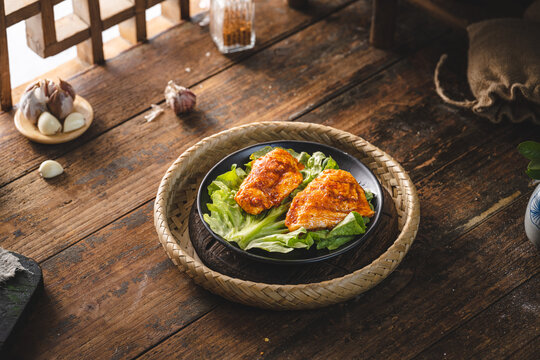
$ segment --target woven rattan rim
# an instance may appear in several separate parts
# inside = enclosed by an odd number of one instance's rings
[[[320,307],[348,300],[368,290],[379,283],[395,269],[407,253],[416,236],[420,218],[419,203],[415,187],[404,169],[392,157],[361,138],[346,132],[323,125],[297,122],[260,122],[233,128],[205,138],[185,151],[166,172],[159,187],[154,209],[154,222],[160,241],[171,260],[197,283],[212,292],[230,300],[253,306],[274,309],[303,309]],[[365,267],[345,276],[317,283],[286,285],[259,283],[239,279],[224,275],[205,266],[196,254],[188,236],[188,222],[190,209],[203,176],[212,166],[229,153],[253,144],[276,140],[302,140],[318,142],[339,148],[358,158],[372,170],[391,195],[396,207],[400,232],[394,243],[381,256]]]

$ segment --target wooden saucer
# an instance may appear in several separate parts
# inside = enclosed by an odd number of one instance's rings
[[[15,114],[14,121],[17,130],[24,136],[35,142],[46,144],[56,144],[68,142],[80,136],[88,129],[92,122],[94,117],[93,109],[89,102],[82,97],[77,95],[74,101],[73,112],[79,112],[85,117],[85,124],[82,128],[66,133],[61,132],[54,135],[44,135],[38,130],[37,126],[31,123],[22,113],[19,108]]]

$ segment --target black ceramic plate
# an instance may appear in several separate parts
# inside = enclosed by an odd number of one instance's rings
[[[245,148],[229,155],[217,163],[206,175],[199,188],[197,200],[197,208],[203,224],[216,239],[231,250],[254,260],[278,264],[300,264],[321,261],[344,253],[356,247],[367,239],[371,235],[378,224],[383,206],[383,194],[381,185],[373,173],[362,163],[352,156],[338,149],[318,143],[299,141],[275,141],[262,143]],[[339,168],[350,172],[364,189],[369,190],[374,194],[373,204],[375,209],[375,214],[371,219],[365,234],[335,250],[318,250],[313,245],[310,250],[302,249],[296,249],[286,254],[270,252],[260,249],[251,249],[247,251],[241,249],[234,243],[229,242],[214,232],[204,220],[203,214],[210,213],[206,204],[211,202],[207,188],[216,177],[230,170],[233,163],[242,166],[250,161],[249,156],[254,152],[266,146],[281,147],[287,149],[292,149],[299,153],[303,151],[312,154],[317,151],[321,151],[326,155],[332,157],[338,164]]]

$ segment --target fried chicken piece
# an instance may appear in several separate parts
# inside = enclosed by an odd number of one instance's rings
[[[264,156],[254,161],[251,171],[248,176],[242,183],[235,197],[236,201],[241,208],[250,214],[256,215],[267,209],[280,204],[303,180],[303,176],[299,171],[305,167],[295,159],[290,153],[283,149],[277,148]]]
[[[301,227],[311,230],[331,229],[344,219],[350,212],[355,211],[366,217],[372,217],[374,213],[368,202],[364,191],[353,176],[348,171],[328,169],[324,171],[316,178],[302,191],[296,195],[286,216],[285,224],[291,232]]]

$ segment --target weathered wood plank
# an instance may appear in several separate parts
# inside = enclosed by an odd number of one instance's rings
[[[99,3],[100,14],[102,21],[102,25],[104,30],[122,22],[123,21],[128,19],[136,15],[136,10],[135,5],[133,1],[127,0],[106,1],[101,0]]]
[[[248,358],[263,351],[272,357],[313,357],[308,348],[321,353],[320,358],[328,355],[318,345],[322,343],[337,343],[336,347],[343,348],[345,354],[353,355],[358,353],[358,341],[370,343],[389,331],[396,336],[404,336],[417,342],[423,332],[439,335],[452,329],[452,325],[473,316],[477,307],[486,306],[525,278],[522,273],[538,271],[538,259],[521,231],[520,213],[514,209],[522,209],[526,200],[524,195],[520,202],[459,240],[440,242],[432,241],[432,236],[452,232],[460,218],[455,221],[435,222],[431,220],[427,230],[422,230],[406,261],[389,279],[372,291],[355,301],[321,311],[281,314],[250,309],[234,305],[228,305],[218,311],[219,319],[204,323],[215,314],[213,312],[163,344],[178,346],[192,344],[192,351],[201,351],[185,355],[204,354],[217,357],[221,354],[236,355],[239,347]],[[440,215],[457,206],[453,199],[426,196],[422,202],[424,215]],[[496,160],[499,167],[515,163],[503,191],[507,193],[512,184],[519,183],[518,189],[526,193],[526,180],[516,168],[520,167],[517,154],[508,152],[512,157],[507,161]],[[510,268],[490,263],[491,258],[507,259],[520,270],[505,278]],[[215,336],[221,340],[207,344],[200,332],[207,333],[211,327],[223,329]],[[397,116],[396,128],[407,129],[415,119]],[[440,179],[448,179],[447,175],[460,170],[459,166],[450,164],[441,170]],[[376,104],[380,94],[374,88],[384,82],[376,82],[371,85],[372,91],[366,90],[366,96],[372,96],[371,102]],[[430,136],[415,137],[420,142],[433,142],[440,134],[436,131]],[[418,88],[402,92],[414,96],[425,87],[423,81],[418,81]],[[140,124],[166,126],[169,118],[164,116],[153,124]],[[453,183],[451,179],[431,192],[440,192]],[[527,126],[513,131],[513,137],[527,133]],[[407,148],[397,148],[393,151],[402,157],[407,152]],[[482,286],[489,292],[489,297],[480,298]],[[380,138],[383,149],[386,142],[392,143],[392,138]],[[466,182],[477,175],[468,173],[461,181]],[[399,91],[406,82],[398,81],[394,90]],[[140,238],[155,237],[151,229]],[[443,122],[456,115],[451,113],[439,119]],[[332,119],[337,126],[348,123],[349,117],[342,122]],[[160,347],[147,356],[159,357]],[[484,207],[489,208],[495,199],[487,199]],[[148,136],[148,142],[153,143],[151,136],[144,133],[138,142]],[[367,353],[379,354],[373,344]],[[425,338],[416,349],[429,345]],[[335,339],[344,334],[351,334],[348,339]],[[419,102],[418,107],[438,106]],[[308,338],[314,331],[322,333],[314,338]],[[415,331],[417,320],[421,322],[422,328]],[[463,116],[471,122],[479,120],[470,116]],[[483,188],[493,188],[493,183],[486,183]],[[466,278],[471,274],[479,274],[480,279],[474,277]],[[413,63],[409,63],[409,69],[418,69]],[[364,122],[381,120],[368,117]],[[112,181],[104,175],[98,180]],[[488,173],[499,173],[498,168],[492,169]],[[242,338],[242,346],[231,347],[239,342]],[[195,116],[184,119],[190,121],[199,118]],[[300,344],[293,344],[287,339],[293,339]],[[394,73],[388,69],[388,76],[393,77]],[[264,341],[265,337],[271,338],[269,344]],[[339,107],[344,107],[344,103],[337,101]],[[508,125],[505,130],[512,132],[512,128]],[[476,129],[477,137],[483,128]],[[194,328],[193,334],[184,331]],[[469,296],[471,287],[476,291]],[[237,325],[231,330],[229,323]],[[493,238],[498,239],[498,243],[493,244]],[[472,215],[482,212],[476,209]],[[230,319],[223,313],[231,313]],[[464,199],[456,203],[463,205]],[[505,226],[509,227],[504,231],[500,228]],[[389,98],[382,97],[382,103]],[[403,310],[401,304],[408,304]],[[202,320],[203,328],[198,327]],[[389,349],[397,344],[391,343]],[[435,329],[429,330],[431,324]],[[172,126],[164,130],[170,131]]]
[[[408,169],[413,180],[423,180],[418,184],[422,205],[422,226],[431,226],[430,222],[437,219],[427,218],[434,209],[425,206],[444,206],[444,202],[430,202],[424,205],[424,196],[453,198],[447,205],[453,212],[447,212],[443,220],[453,222],[456,234],[484,219],[528,190],[526,176],[521,175],[527,161],[517,156],[516,147],[519,142],[526,140],[536,131],[532,124],[511,125],[507,124],[495,125],[462,111],[444,105],[434,92],[431,81],[432,71],[441,50],[438,45],[432,49],[424,50],[334,99],[304,116],[302,120],[322,123],[352,132],[385,149]],[[464,190],[473,192],[472,201],[465,204],[463,210],[451,204],[461,204],[460,197]],[[449,179],[439,180],[447,171],[432,174],[445,166],[450,166]],[[499,163],[504,163],[508,166],[498,171]],[[493,190],[492,182],[497,182],[497,188]],[[451,164],[458,159],[459,164]],[[485,182],[488,175],[490,182]]]
[[[414,355],[461,322],[470,318],[540,270],[540,260],[534,247],[527,240],[522,229],[521,212],[528,200],[524,197],[510,207],[467,234],[444,244],[433,243],[429,240],[435,231],[447,231],[447,225],[441,222],[438,229],[419,232],[419,236],[410,253],[395,273],[377,287],[355,300],[328,308],[314,311],[277,313],[225,303],[206,316],[144,354],[143,358],[188,358],[200,356],[208,358],[252,358],[262,355],[266,358],[294,358],[327,359],[339,354],[340,358],[370,358],[403,359]]]
[[[286,119],[337,91],[353,82],[359,82],[394,60],[398,55],[369,48],[366,29],[359,29],[354,19],[370,17],[368,3],[360,2],[347,7],[329,19],[306,29],[250,58],[240,66],[236,66],[209,79],[194,89],[199,96],[198,111],[179,119],[169,111],[152,123],[148,123],[140,116],[115,128],[94,140],[58,159],[66,168],[66,175],[45,182],[33,173],[21,178],[0,189],[0,193],[6,204],[17,204],[17,208],[0,207],[1,245],[42,260],[154,197],[159,182],[169,164],[189,145],[197,139],[235,125],[260,120]],[[400,33],[408,38],[415,36],[404,27]],[[56,237],[52,240],[48,234],[54,231]],[[335,39],[348,39],[343,44]],[[69,218],[69,226],[62,225]],[[423,39],[418,35],[414,41]],[[41,194],[37,198],[30,194]]]
[[[537,355],[538,350],[540,347],[540,336],[538,336],[520,349],[512,354],[508,356],[508,359],[517,360],[536,360],[538,356]]]
[[[153,203],[151,202],[96,233],[42,264],[47,297],[41,298],[13,347],[13,358],[23,359],[78,358],[131,358],[167,336],[190,323],[216,306],[216,297],[197,286],[185,275],[181,275],[166,255],[156,238],[153,226]]]
[[[11,0],[9,1],[5,1],[6,11],[6,18],[7,26],[9,27],[34,15],[39,14],[40,10],[40,0],[25,0],[15,1]],[[55,5],[65,0],[52,0],[52,4]]]
[[[329,124],[353,132],[386,149],[410,171],[413,179],[421,181],[417,183],[422,207],[422,219],[420,231],[425,231],[427,227],[437,227],[439,222],[451,222],[454,227],[450,229],[452,235],[458,234],[475,225],[528,191],[528,178],[522,174],[527,162],[517,154],[516,145],[528,139],[534,131],[534,126],[530,124],[498,126],[484,123],[478,126],[475,122],[482,121],[471,116],[462,117],[446,110],[436,110],[441,106],[436,103],[432,105],[422,103],[410,108],[404,108],[403,113],[395,112],[393,119],[385,119],[386,115],[382,112],[364,124],[358,124],[358,131],[346,120],[336,121],[328,120]],[[431,127],[427,124],[433,120],[428,114],[433,112],[439,116],[439,120],[446,125]],[[441,240],[451,233],[433,233],[437,240]],[[470,195],[470,201],[463,203],[462,198],[464,192]],[[446,206],[450,210],[440,215],[436,210]],[[344,104],[337,100],[334,105],[341,105],[345,108]],[[486,125],[491,134],[484,132]],[[507,166],[501,167],[501,162]],[[498,184],[495,189],[493,183]]]
[[[524,168],[523,159],[517,154],[516,145],[530,137],[531,128],[527,127],[517,130],[520,126],[509,129],[505,133],[447,166],[425,178],[418,184],[420,200],[432,199],[423,208],[424,214],[423,231],[435,226],[439,223],[449,221],[456,226],[446,233],[434,233],[432,241],[444,243],[456,235],[473,227],[512,202],[521,195],[529,192],[528,179],[524,174]],[[446,207],[446,211],[441,214],[437,214],[441,207]],[[463,201],[464,193],[468,200]]]
[[[538,271],[538,260],[522,233],[519,211],[524,205],[526,195],[512,208],[498,215],[463,238],[434,242],[431,235],[450,233],[456,224],[463,223],[462,214],[439,223],[435,217],[469,200],[461,198],[456,202],[451,198],[424,195],[422,206],[428,201],[429,227],[422,231],[405,262],[389,279],[372,291],[357,300],[321,311],[277,314],[228,304],[197,322],[146,355],[150,357],[173,356],[166,351],[180,351],[174,356],[239,356],[256,357],[263,351],[271,357],[329,357],[335,349],[346,355],[379,355],[381,348],[376,348],[375,341],[384,335],[383,348],[389,352],[397,347],[412,344],[418,348],[427,344],[424,334],[439,334],[450,329],[453,324],[468,318],[523,279],[523,271]],[[167,115],[148,125],[140,118],[129,127],[125,124],[110,132],[118,131],[114,137],[85,148],[67,159],[76,161],[69,166],[76,174],[66,173],[71,183],[94,171],[86,180],[87,186],[84,190],[65,187],[83,203],[99,195],[106,197],[110,187],[113,193],[128,192],[133,197],[148,193],[142,187],[154,182],[164,173],[162,168],[186,146],[178,141],[188,142],[212,129],[212,123],[220,130],[223,118],[229,110],[243,119],[247,115],[240,109],[227,110],[224,105],[214,105],[203,109],[208,116],[204,118],[198,113],[180,120]],[[442,155],[447,159],[432,169],[436,170],[446,165],[436,176],[443,180],[431,192],[459,191],[462,184],[474,178],[477,186],[482,171],[497,172],[499,166],[511,166],[500,174],[511,174],[503,183],[500,195],[507,195],[514,184],[521,193],[526,193],[525,179],[518,170],[521,166],[517,154],[509,152],[515,140],[531,129],[527,126],[517,127],[504,126],[500,128],[512,133],[505,138],[496,133],[493,137],[504,139],[502,151],[509,151],[505,158],[499,151],[488,165],[481,166],[476,174],[470,171],[452,188],[455,177],[447,180],[447,175],[464,168],[450,163],[461,155],[452,153],[457,147],[450,147]],[[240,108],[249,97],[242,93],[235,97],[222,89],[223,79],[236,78],[229,76],[203,83],[204,97],[222,93]],[[399,148],[390,135],[381,136],[378,145],[386,149],[386,143],[397,147],[390,152],[405,159],[411,151],[407,146]],[[401,115],[393,120],[396,129],[402,129],[404,134],[413,134],[415,119]],[[83,171],[84,164],[97,157],[111,162],[101,172],[99,167]],[[483,206],[475,207],[470,215],[479,215],[498,203],[496,197],[488,197]],[[436,131],[426,132],[416,138],[418,142],[435,142],[441,134]],[[379,99],[375,81],[366,93],[376,105]],[[110,325],[96,323],[86,324],[91,335]],[[106,203],[121,212],[126,204],[113,197]],[[143,239],[156,238],[150,223],[148,227],[137,237]],[[143,150],[130,159],[125,150],[133,149],[132,141]],[[331,120],[339,127],[351,126],[349,118]],[[117,155],[107,157],[102,155],[116,151],[127,155],[114,164]],[[489,148],[468,163],[474,165],[493,149]],[[101,257],[109,253],[110,249],[100,249],[95,262],[102,263]],[[433,108],[441,105],[419,102],[416,108]],[[479,120],[469,116],[455,123],[461,125]],[[80,204],[65,212],[66,217],[85,207]],[[493,182],[480,185],[480,190],[493,189]],[[134,183],[143,178],[139,185],[120,189],[121,185]],[[168,299],[177,289],[162,292],[163,297]],[[438,120],[443,123],[457,114],[448,114]],[[147,311],[160,315],[162,310],[157,306]],[[400,356],[404,350],[399,347],[395,353],[382,355]],[[119,228],[114,235],[123,238],[125,230]],[[310,108],[301,102],[294,111]],[[409,342],[400,344],[393,340],[402,337]],[[164,162],[157,166],[148,163],[157,159]],[[492,258],[505,259],[499,264],[491,263]],[[409,97],[415,91],[422,91],[420,87],[408,90]],[[68,318],[61,317],[53,321],[60,324]],[[481,126],[475,133],[477,137],[483,135]],[[463,142],[472,150],[471,139]],[[278,77],[272,85],[283,83]],[[388,108],[386,118],[393,118]],[[143,126],[152,126],[151,131],[146,131]],[[486,212],[488,216],[501,208]],[[137,176],[126,176],[138,170]],[[89,289],[85,283],[78,289]],[[462,229],[466,230],[478,223],[474,223]],[[80,309],[76,303],[68,307]],[[110,218],[115,212],[107,209]],[[361,121],[375,122],[378,118]],[[203,126],[197,124],[196,120],[203,121]],[[121,184],[114,184],[125,176]],[[301,62],[293,57],[290,62]],[[75,339],[69,346],[75,348]],[[179,120],[183,129],[178,131]],[[129,317],[124,324],[133,322]],[[321,344],[334,344],[322,348]],[[145,260],[139,266],[148,265]],[[48,326],[44,322],[39,328]],[[381,123],[379,132],[384,131]],[[126,343],[119,343],[120,349]],[[359,350],[358,343],[364,344]],[[453,287],[457,292],[449,292]]]
[[[102,20],[99,0],[74,0],[73,2],[74,14],[81,18],[88,26],[90,35],[90,39],[78,44],[77,47],[77,56],[84,62],[88,64],[99,64],[105,61],[104,55],[102,33],[104,29]]]
[[[338,353],[346,356],[400,358],[414,355],[484,309],[540,269],[537,253],[523,235],[521,220],[528,193],[522,170],[525,163],[514,151],[516,143],[533,134],[531,125],[493,125],[461,112],[452,112],[428,95],[426,76],[435,58],[417,62],[428,67],[419,71],[413,61],[404,67],[409,73],[385,71],[383,75],[336,98],[325,110],[334,109],[324,121],[366,137],[405,163],[419,183],[424,221],[417,241],[401,267],[381,285],[354,301],[322,310],[276,314],[227,303],[148,352],[144,357],[246,357],[295,358],[328,358]],[[167,165],[190,143],[204,135],[235,124],[256,119],[295,118],[377,71],[386,59],[363,54],[362,43],[351,43],[351,54],[345,43],[329,45],[331,33],[340,38],[346,32],[328,33],[332,22],[344,24],[350,17],[334,17],[312,34],[311,51],[304,51],[296,38],[273,47],[259,57],[204,82],[199,94],[200,111],[179,120],[168,113],[149,125],[140,116],[60,159],[68,165],[66,175],[48,183],[28,175],[0,190],[3,205],[0,218],[9,238],[0,238],[0,243],[21,245],[31,243],[27,250],[46,257],[151,198]],[[44,263],[49,298],[28,328],[29,339],[20,340],[20,352],[28,357],[93,356],[103,354],[129,358],[170,335],[213,307],[213,299],[169,266],[148,284],[136,281],[154,266],[167,259],[157,243],[151,220],[151,204],[141,209],[145,216],[130,214]],[[364,108],[356,109],[363,119],[354,124],[346,114],[354,109],[354,90]],[[283,69],[289,66],[300,75],[295,80]],[[178,320],[167,324],[171,313],[178,314]],[[279,91],[261,90],[268,83]],[[193,303],[193,291],[203,294]],[[390,92],[404,91],[401,99]],[[268,104],[264,97],[273,99],[278,104]],[[401,104],[402,99],[411,99],[411,103]],[[297,93],[292,99],[283,95]],[[407,79],[416,83],[409,88]]]
[[[161,5],[161,11],[162,15],[169,20],[174,23],[178,23],[183,20],[186,20],[190,18],[190,14],[189,1],[187,2],[184,0],[165,0]]]
[[[287,0],[288,5],[293,8],[298,9],[305,9],[308,5],[308,0]]]
[[[487,7],[487,3],[479,2],[466,2],[451,0],[406,0],[410,3],[420,8],[431,16],[435,17],[448,24],[456,28],[464,30],[469,24],[483,20],[492,18],[507,17],[521,17],[526,8],[524,1],[514,1],[502,0],[490,1]]]
[[[396,26],[398,7],[397,0],[374,0],[373,5],[373,11],[370,35],[370,42],[374,47],[385,49],[391,48],[394,44],[394,34]]]
[[[487,359],[506,358],[536,338],[540,335],[540,300],[538,293],[540,286],[540,277],[538,274],[530,280],[507,295],[502,299],[428,349],[414,358],[421,359],[455,359],[476,358]],[[532,355],[535,351],[531,349],[528,354]],[[538,355],[538,347],[535,354]]]
[[[220,71],[234,63],[255,53],[256,51],[305,27],[348,3],[353,0],[315,0],[307,13],[290,9],[278,0],[266,0],[257,3],[257,42],[255,50],[249,53],[241,53],[230,56],[223,56],[216,48],[208,33],[208,29],[188,22],[173,28],[147,43],[136,47],[114,59],[107,61],[106,66],[93,68],[74,77],[70,81],[79,94],[86,98],[94,107],[96,119],[87,133],[77,140],[67,144],[49,146],[32,143],[18,133],[13,124],[13,113],[0,113],[0,146],[3,150],[0,154],[0,163],[8,164],[0,174],[0,186],[38,167],[41,161],[56,157],[114,127],[131,117],[144,111],[152,104],[163,100],[163,90],[168,80],[173,79],[186,86],[191,86]]]
[[[467,39],[451,36],[408,57],[383,72],[376,74],[365,82],[354,87],[315,109],[308,109],[306,115],[299,114],[301,121],[320,123],[342,129],[358,135],[387,151],[407,169],[415,181],[423,178],[450,161],[477,147],[502,128],[506,129],[506,125],[494,125],[485,120],[472,116],[465,111],[459,111],[452,107],[444,105],[434,91],[433,80],[433,70],[437,60],[442,52],[449,52],[452,59],[466,58],[466,52],[461,48]],[[450,83],[466,79],[464,64],[452,62],[454,74],[450,79],[445,79]],[[467,93],[461,95],[461,90],[468,90],[466,85],[455,88],[456,96],[469,97]],[[488,134],[479,140],[479,133]]]
[[[121,36],[128,41],[133,44],[147,40],[146,8],[146,0],[135,0],[135,17],[127,20],[119,24],[119,31]]]
[[[10,77],[7,37],[7,27],[5,14],[4,1],[0,5],[0,111],[6,110],[11,108],[12,104],[11,84]]]
[[[55,43],[57,39],[56,34],[56,30],[54,18],[53,4],[52,0],[39,0],[40,13],[25,20],[27,45],[36,53],[42,57],[48,56],[47,52],[47,48]]]
[[[517,233],[519,236],[512,255],[516,262],[521,262],[525,246],[528,259],[532,268],[523,269],[519,274],[519,279],[514,278],[501,280],[505,284],[488,285],[491,298],[478,298],[471,306],[479,306],[480,311],[521,281],[526,281],[528,269],[535,273],[540,265],[534,255],[534,250],[526,240],[523,234],[520,212],[516,213],[516,209],[523,209],[527,196],[522,196],[519,203],[481,227],[482,231],[479,235],[469,234],[456,245],[454,240],[457,235],[471,229],[504,207],[517,196],[528,193],[527,180],[522,174],[524,162],[515,151],[515,144],[531,134],[535,128],[530,125],[515,126],[506,124],[502,126],[492,125],[466,113],[452,111],[442,106],[437,98],[427,94],[433,90],[426,86],[431,79],[431,70],[436,60],[436,56],[429,57],[432,66],[421,56],[401,64],[386,71],[376,80],[362,84],[363,91],[353,89],[320,108],[327,108],[319,114],[329,124],[352,131],[385,148],[389,145],[392,155],[406,160],[414,166],[411,172],[413,178],[423,179],[435,170],[439,170],[435,178],[442,180],[436,181],[432,178],[429,183],[433,183],[429,191],[422,192],[422,184],[428,184],[427,180],[420,184],[422,209],[423,222],[419,237],[407,259],[418,256],[416,262],[408,266],[404,264],[392,278],[399,277],[395,291],[408,294],[403,303],[414,301],[416,306],[421,299],[415,294],[424,294],[427,290],[442,293],[436,296],[430,292],[426,297],[430,303],[419,310],[413,306],[408,309],[412,315],[399,322],[403,328],[419,322],[409,317],[424,313],[424,309],[429,305],[429,313],[422,316],[422,321],[429,320],[429,324],[434,326],[433,319],[439,319],[432,333],[423,327],[428,335],[422,336],[420,332],[406,335],[416,345],[418,337],[426,342],[412,348],[410,355],[415,354],[414,349],[419,349],[430,344],[426,338],[430,334],[440,335],[451,329],[452,324],[457,324],[465,318],[473,315],[473,310],[463,310],[456,316],[447,313],[448,301],[455,301],[451,306],[467,306],[466,303],[455,304],[460,296],[475,296],[478,291],[476,282],[483,282],[485,278],[475,279],[474,274],[488,274],[492,281],[499,281],[499,274],[504,277],[505,271],[492,275],[492,265],[485,267],[491,258],[501,259],[505,256],[498,254],[487,254],[492,244],[492,239],[515,239]],[[310,358],[314,357],[324,358],[330,355],[332,350],[341,349],[342,343],[319,355],[320,348],[315,344],[323,342],[320,338],[308,341],[305,347],[297,345],[303,349],[312,348],[314,352],[290,352],[286,350],[292,345],[283,338],[295,339],[295,343],[305,343],[303,336],[297,337],[302,332],[312,334],[314,328],[323,330],[334,313],[322,313],[318,327],[312,322],[298,330],[300,333],[276,335],[282,343],[276,345],[271,343],[271,348],[279,348],[275,353],[265,354],[277,358],[289,356]],[[234,337],[248,337],[248,341],[241,344],[245,351],[233,349],[220,342],[215,347],[224,346],[216,351],[202,349],[203,345],[195,341],[192,351],[201,351],[208,356],[217,356],[232,351],[231,356],[252,356],[258,353],[248,351],[265,351],[264,337],[271,337],[268,332],[260,331],[247,325],[247,333],[234,331]],[[389,333],[398,314],[389,314],[386,319],[376,318],[365,326],[373,332],[364,336],[361,329],[357,330],[346,347],[348,356],[359,355],[357,346],[360,335],[371,343],[377,343],[375,331],[385,336]],[[478,246],[482,246],[482,265],[476,264],[472,272],[465,268],[449,282],[448,277],[466,262],[462,257],[474,258],[479,250]],[[191,336],[188,329],[170,342],[176,351],[181,351],[179,356],[189,356],[190,352],[187,348],[177,349],[185,344],[191,344]],[[471,201],[462,198],[468,182],[478,192],[479,198]],[[338,334],[348,333],[356,320],[352,319],[338,329],[334,328],[327,332]],[[357,317],[356,323],[365,324],[364,315],[377,313],[382,310],[373,306]],[[478,138],[489,132],[490,146],[478,149]],[[454,294],[464,275],[474,277],[467,280],[471,288],[461,286],[460,293]],[[514,226],[503,233],[499,229],[495,229],[493,224],[502,219],[507,219],[499,226]],[[273,328],[278,334],[292,317],[288,317]],[[234,340],[227,335],[221,333],[216,335],[216,339],[224,339],[234,345]],[[149,352],[149,357],[166,357],[167,352],[163,354],[157,350]],[[411,149],[424,149],[418,152],[422,160],[415,160],[415,156],[411,156]],[[433,150],[437,150],[434,161],[427,161],[426,155]],[[317,110],[299,119],[311,119],[317,118]],[[409,290],[410,284],[416,277],[420,277],[416,288]],[[380,301],[379,286],[370,298]],[[362,357],[376,356],[378,349],[372,348],[372,353],[362,354]],[[445,298],[448,294],[450,284],[454,285],[451,300]],[[294,315],[294,319],[301,324],[306,322],[306,318]],[[436,149],[441,146],[439,140],[449,141],[440,152]],[[383,302],[385,306],[390,306],[397,311],[402,304],[388,304]],[[325,344],[333,343],[339,335],[332,338],[323,340]],[[268,327],[264,321],[256,326],[262,330]],[[352,315],[343,310],[342,321]],[[483,174],[490,174],[491,181],[486,182]],[[451,193],[461,194],[461,198],[446,195]],[[376,327],[384,319],[385,327]],[[437,121],[437,126],[431,126],[429,121]],[[438,281],[448,281],[442,286],[438,286]],[[445,274],[432,273],[432,268]],[[485,242],[477,246],[477,238]],[[389,349],[395,349],[396,343],[389,345]],[[242,323],[244,318],[240,318],[234,324]],[[514,217],[508,218],[507,213],[513,213]],[[254,318],[253,312],[246,318]],[[459,260],[459,265],[450,265]],[[227,321],[220,318],[219,324]],[[433,254],[434,248],[440,255]],[[458,159],[464,163],[452,162]],[[394,341],[398,335],[387,341]],[[252,339],[258,344],[253,346]],[[393,356],[398,356],[399,352],[395,352]],[[214,315],[210,314],[204,321]],[[381,285],[381,289],[385,289],[385,285]],[[224,312],[231,311],[229,307]],[[400,340],[402,346],[407,346]],[[428,284],[423,283],[427,278]],[[454,142],[447,140],[453,138]],[[238,309],[234,307],[235,314]],[[493,184],[497,184],[496,190]]]

